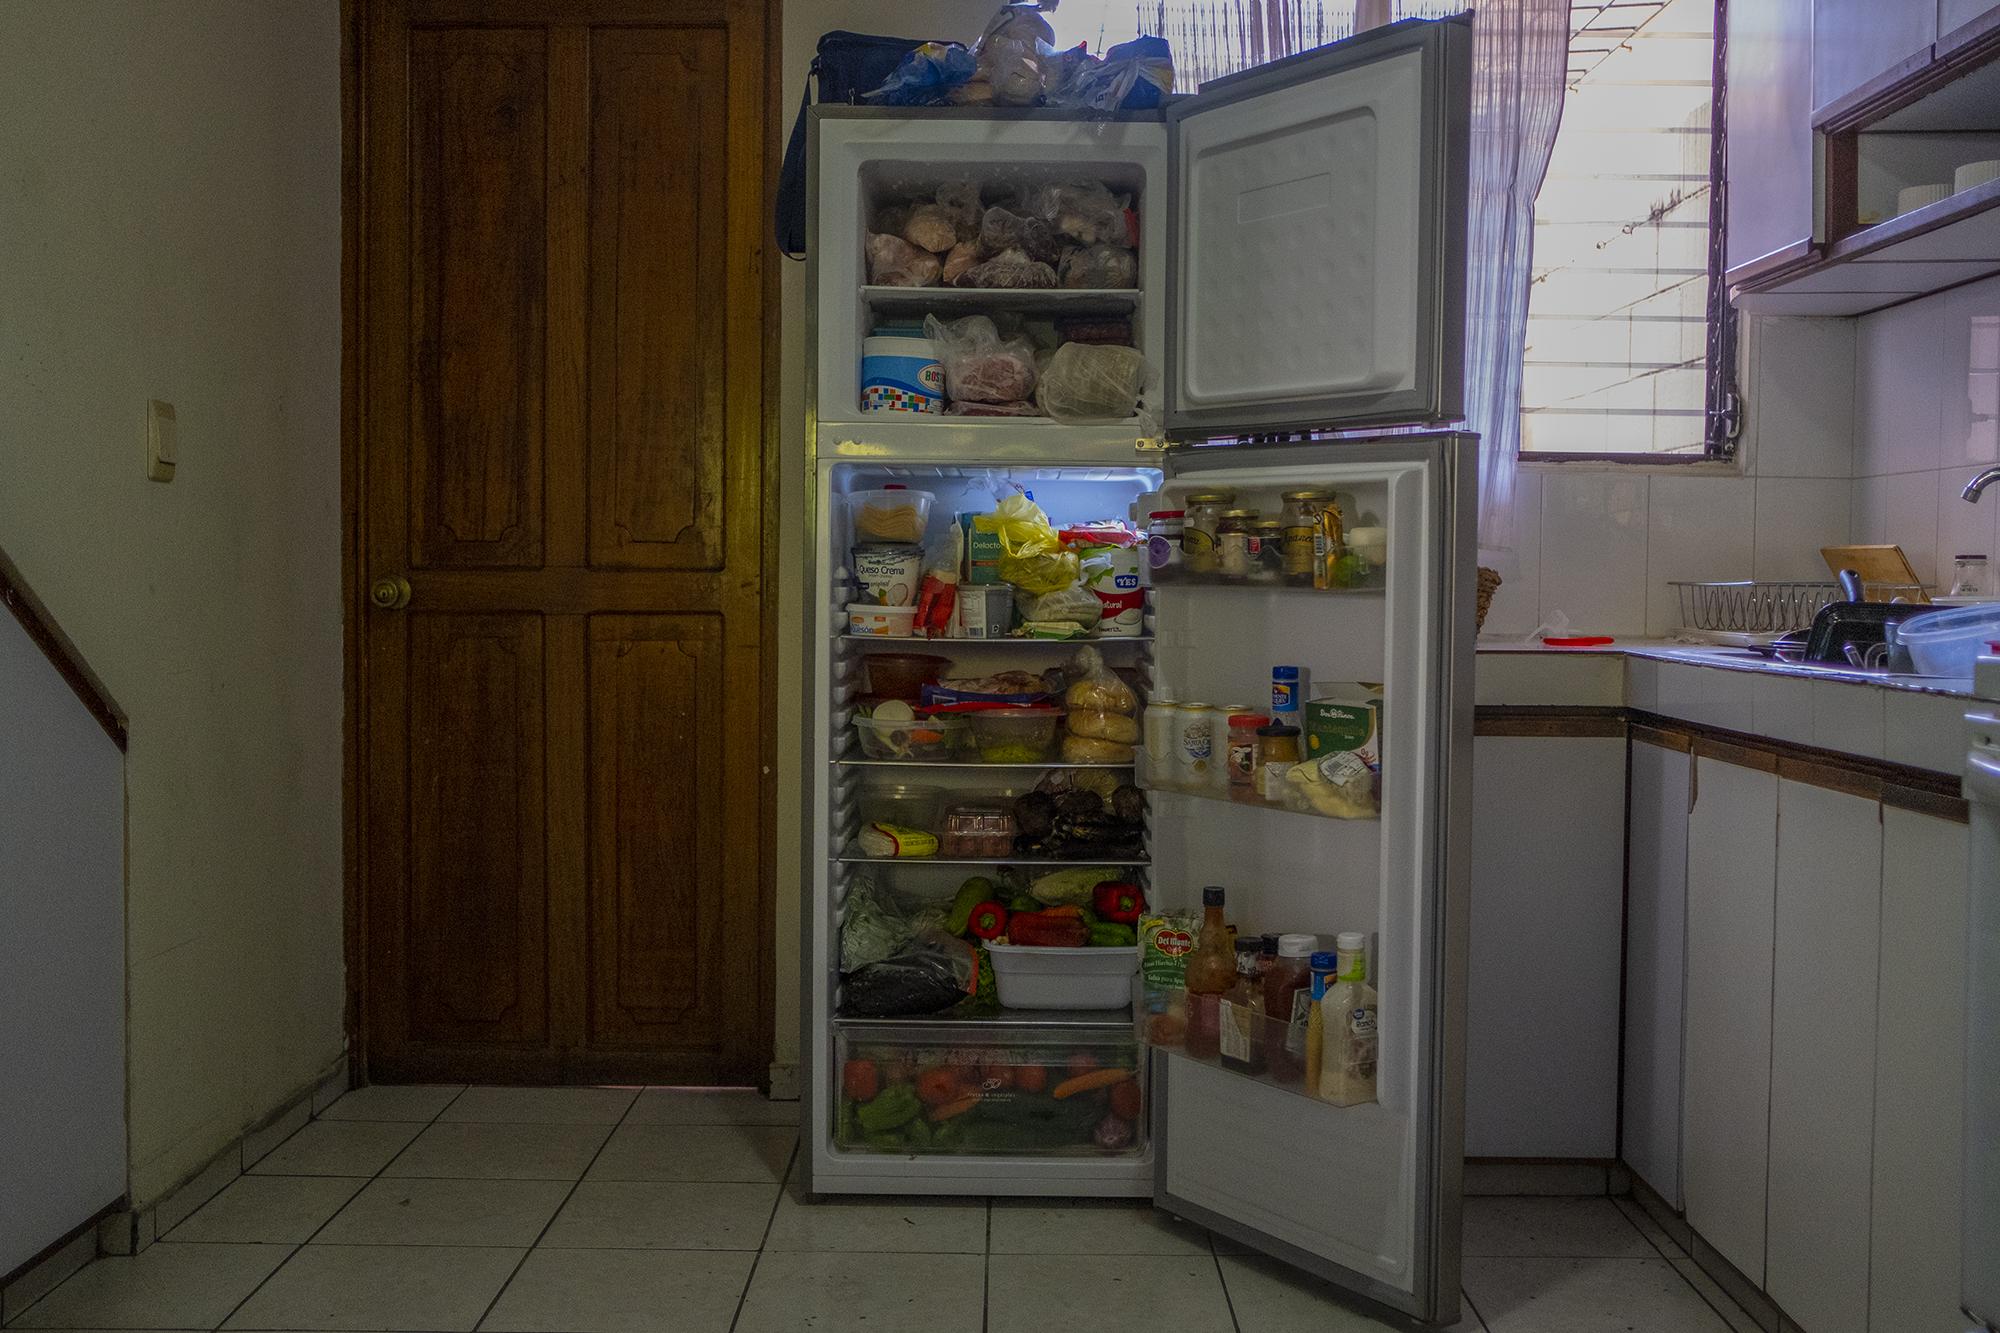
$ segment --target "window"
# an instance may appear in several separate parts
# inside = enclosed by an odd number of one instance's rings
[[[1569,82],[1555,148],[1536,204],[1535,247],[1523,377],[1521,455],[1524,459],[1584,456],[1659,462],[1727,456],[1734,327],[1720,280],[1720,207],[1714,127],[1720,106],[1716,59],[1718,0],[1572,0]]]

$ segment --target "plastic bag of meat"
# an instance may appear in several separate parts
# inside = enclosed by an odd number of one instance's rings
[[[1136,286],[1137,273],[1135,252],[1120,245],[1100,244],[1071,248],[1063,253],[1059,271],[1059,285],[1065,288],[1108,289],[1128,289]]]
[[[1032,400],[996,403],[974,402],[953,403],[947,410],[946,414],[973,417],[1038,417],[1044,414]]]
[[[1030,210],[1049,224],[1063,238],[1080,245],[1131,244],[1124,202],[1099,181],[1044,186],[1029,201]]]
[[[866,256],[870,284],[878,285],[910,287],[937,286],[941,272],[941,264],[937,256],[916,247],[897,236],[870,233],[866,242]]]
[[[992,320],[985,316],[967,316],[947,323],[932,315],[925,319],[925,335],[936,348],[945,372],[947,397],[954,403],[1015,403],[1033,398],[1036,378],[1033,346],[1022,336],[1003,338]]]
[[[975,241],[961,241],[952,248],[943,260],[941,277],[943,286],[959,285],[961,277],[978,263],[977,246]]]
[[[1147,377],[1144,357],[1133,348],[1068,342],[1057,349],[1043,371],[1037,394],[1038,405],[1051,417],[1067,422],[1124,420],[1134,415]]]
[[[1130,346],[1134,340],[1130,319],[1103,317],[1076,317],[1056,321],[1055,328],[1060,342],[1097,343]]]
[[[1039,217],[1021,214],[1002,207],[993,207],[986,210],[982,217],[978,241],[981,258],[990,258],[1012,250],[1022,251],[1031,260],[1053,265],[1060,257],[1060,246],[1056,236],[1046,221]]]
[[[918,248],[936,254],[943,254],[953,249],[960,239],[952,216],[938,204],[920,204],[912,209],[901,233],[902,238]]]
[[[956,285],[969,288],[1027,289],[1032,288],[1052,288],[1057,285],[1056,272],[1049,264],[1033,260],[1023,251],[1016,249],[1005,251],[966,270],[959,278]]]
[[[935,195],[935,204],[951,218],[959,241],[976,239],[985,210],[980,184],[969,179],[939,185]]]

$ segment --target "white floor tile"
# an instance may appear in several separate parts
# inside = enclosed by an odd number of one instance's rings
[[[541,1243],[547,1248],[637,1248],[755,1250],[761,1245],[780,1189],[774,1184],[585,1182],[577,1185]]]
[[[932,1198],[863,1197],[829,1198],[813,1204],[802,1204],[791,1188],[780,1199],[765,1247],[766,1252],[827,1251],[894,1253],[986,1253],[988,1204],[983,1200],[971,1202]]]
[[[1228,1297],[1240,1333],[1289,1333],[1293,1330],[1311,1330],[1315,1333],[1387,1333],[1407,1328],[1408,1324],[1387,1322],[1364,1312],[1335,1288],[1270,1259],[1225,1257],[1218,1261]],[[1460,1321],[1450,1325],[1446,1333],[1483,1333],[1483,1326],[1467,1306]]]
[[[444,1245],[526,1247],[534,1244],[573,1186],[567,1181],[527,1180],[381,1179],[372,1182],[316,1236],[315,1243],[353,1245]]]
[[[382,1121],[431,1121],[464,1090],[463,1085],[413,1085],[373,1085],[350,1091],[319,1113],[319,1119]]]
[[[1620,1197],[1613,1200],[1618,1209],[1660,1255],[1671,1260],[1685,1256],[1685,1252],[1645,1209],[1631,1197]]]
[[[251,1174],[346,1176],[371,1176],[377,1173],[420,1132],[422,1126],[416,1123],[316,1121],[305,1126],[251,1167]]]
[[[636,1088],[564,1087],[469,1087],[439,1114],[442,1122],[609,1124],[619,1123],[638,1095]]]
[[[759,1259],[735,1327],[736,1333],[776,1333],[864,1329],[872,1333],[969,1333],[980,1328],[986,1262],[980,1256],[948,1254],[767,1253]],[[1092,1326],[1110,1333],[1116,1325],[1094,1322]],[[1195,1333],[1200,1325],[1182,1324],[1174,1326]],[[989,1322],[988,1330],[998,1333],[1002,1325]],[[1045,1324],[1036,1333],[1048,1333]]]
[[[1468,1258],[1505,1256],[1658,1258],[1658,1252],[1608,1198],[1477,1197],[1465,1201],[1463,1254]]]
[[[627,1116],[627,1124],[732,1124],[797,1125],[800,1105],[795,1101],[774,1101],[751,1089],[686,1089],[650,1087],[642,1090]]]
[[[727,1333],[757,1257],[750,1252],[633,1250],[538,1250],[530,1254],[480,1328],[491,1333],[653,1333],[664,1328],[679,1333]]]
[[[1740,1306],[1733,1301],[1690,1257],[1673,1257],[1671,1261],[1676,1271],[1725,1321],[1733,1333],[1762,1333],[1761,1326]]]
[[[243,1175],[183,1222],[159,1239],[164,1243],[210,1242],[226,1243],[298,1244],[305,1242],[365,1184],[354,1177]]]
[[[1624,1333],[1728,1333],[1728,1327],[1665,1259],[1567,1258],[1468,1258],[1464,1264],[1464,1286],[1491,1333],[1602,1333],[1613,1328]]]
[[[991,1222],[991,1253],[996,1254],[1044,1255],[1205,1256],[1211,1254],[1206,1230],[1176,1220],[1144,1204],[1121,1201],[1073,1201],[1057,1204],[1023,1200],[994,1200]]]
[[[612,1131],[609,1125],[438,1123],[429,1125],[385,1170],[386,1176],[526,1180],[578,1180]]]
[[[798,1134],[790,1126],[631,1124],[619,1125],[590,1167],[586,1179],[659,1182],[686,1181],[777,1183],[783,1181]]]
[[[470,1333],[522,1259],[523,1250],[499,1248],[310,1245],[302,1248],[223,1325],[230,1330],[327,1330],[336,1333],[374,1333],[386,1330]]]
[[[133,1257],[102,1258],[85,1267],[20,1316],[11,1327],[54,1329],[213,1329],[291,1254],[291,1247],[271,1245],[181,1244],[154,1246]]]
[[[1127,1256],[1110,1265],[1096,1258],[1097,1251],[1080,1250],[1057,1262],[1044,1255],[993,1255],[988,1262],[987,1333],[1047,1333],[1055,1328],[1089,1328],[1095,1333],[1233,1333],[1235,1326],[1215,1260],[1209,1256]]]

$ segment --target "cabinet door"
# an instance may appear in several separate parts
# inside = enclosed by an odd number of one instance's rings
[[[1987,13],[1996,7],[1991,0],[1937,0],[1937,34],[1941,37]]]
[[[1779,783],[1779,822],[1771,1041],[1767,1290],[1782,1308],[1814,1333],[1864,1333],[1868,1326],[1868,1250],[1873,1108],[1868,1092],[1875,1079],[1875,1030],[1882,854],[1880,807],[1875,800],[1786,779]]]
[[[1619,962],[1622,904],[1624,737],[1620,735],[1569,738],[1480,736],[1474,744],[1473,857],[1468,979],[1466,1154],[1472,1157],[1607,1158],[1617,1155]]]
[[[1811,131],[1813,17],[1810,0],[1730,0],[1725,51],[1728,176],[1726,251],[1730,281],[1738,281],[1754,272],[1802,256],[1815,237],[1814,150]]]
[[[1696,755],[1696,799],[1688,829],[1683,1163],[1685,1210],[1690,1225],[1754,1283],[1763,1281],[1771,1043],[1771,998],[1778,784],[1775,774]]]
[[[1928,47],[1938,34],[1938,0],[1815,0],[1812,32],[1813,106],[1824,106]]]
[[[1959,1333],[1961,1157],[1963,1114],[1968,838],[1964,825],[1895,808],[1884,808],[1880,993],[1877,1007],[1870,1273],[1870,1328],[1911,1333]]]
[[[1684,981],[1691,757],[1687,752],[1635,739],[1630,754],[1628,808],[1622,1119],[1622,1157],[1632,1170],[1673,1207],[1682,1207],[1680,1175]]]

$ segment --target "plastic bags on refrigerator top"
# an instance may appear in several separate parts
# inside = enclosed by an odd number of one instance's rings
[[[1024,336],[1002,337],[993,321],[985,316],[968,316],[947,322],[932,315],[925,318],[925,335],[937,350],[945,372],[947,398],[953,401],[1009,403],[1033,398],[1036,381],[1034,348]]]
[[[1173,91],[1175,79],[1170,44],[1158,36],[1143,36],[1108,48],[1104,58],[1059,71],[1048,90],[1048,105],[1102,112],[1159,108]]]
[[[953,90],[969,82],[977,72],[978,63],[972,51],[958,43],[927,42],[907,54],[881,86],[863,96],[864,101],[879,105],[902,106],[943,103]]]
[[[1036,401],[1047,415],[1063,422],[1122,421],[1135,415],[1149,375],[1144,357],[1135,349],[1110,345],[1065,343],[1051,356],[1041,372]]]
[[[869,233],[865,249],[870,284],[909,287],[938,286],[942,266],[937,256],[912,245],[899,236]]]
[[[974,83],[983,83],[991,89],[990,102],[1002,106],[1031,106],[1040,103],[1056,57],[1054,31],[1040,11],[1055,8],[1054,0],[1027,0],[1001,6],[973,47],[976,69]]]

